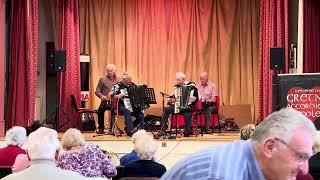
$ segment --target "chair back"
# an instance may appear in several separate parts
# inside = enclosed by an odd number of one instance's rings
[[[12,174],[12,170],[10,166],[0,166],[0,179],[3,178],[8,175]]]
[[[80,112],[79,111],[78,103],[75,96],[73,95],[71,95],[71,103],[76,112]]]

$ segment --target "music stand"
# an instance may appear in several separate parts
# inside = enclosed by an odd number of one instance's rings
[[[144,100],[145,102],[145,109],[150,107],[150,104],[157,104],[154,88],[146,88],[145,91],[145,98],[144,96],[145,100]],[[143,119],[142,123],[142,127],[145,128],[153,134],[153,133],[149,127],[149,125],[156,119],[153,119],[149,121],[147,125]]]

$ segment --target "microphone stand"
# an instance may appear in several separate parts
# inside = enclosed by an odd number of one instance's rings
[[[162,96],[162,113],[161,120],[163,124],[162,125],[160,130],[158,134],[157,135],[159,136],[154,136],[155,139],[161,139],[159,138],[163,136],[165,138],[167,137],[166,130],[164,130],[165,124],[168,122],[164,122],[163,117],[164,119],[165,107],[164,105],[165,101],[165,96],[169,97],[171,96],[165,93],[161,92],[160,93]]]

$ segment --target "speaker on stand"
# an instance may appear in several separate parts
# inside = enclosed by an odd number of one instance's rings
[[[53,117],[55,118],[54,128],[58,131],[61,128],[68,123],[72,121],[71,120],[68,116],[64,109],[61,107],[60,102],[60,85],[62,74],[63,73],[66,71],[66,51],[64,50],[55,50],[53,53],[54,64],[53,65],[53,69],[56,74],[57,79],[56,84],[56,104],[51,108],[50,112],[42,123],[42,125],[43,125],[48,122],[49,119]],[[60,119],[59,112],[61,111],[65,118],[66,116],[67,120],[67,121],[61,125],[59,123],[59,117]]]

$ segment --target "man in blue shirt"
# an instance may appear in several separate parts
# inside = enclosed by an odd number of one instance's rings
[[[179,179],[188,180],[199,179],[203,180],[207,179],[232,180],[252,180],[275,179],[283,180],[290,179],[295,179],[299,173],[304,174],[308,173],[308,160],[312,154],[312,147],[315,138],[316,130],[312,122],[301,113],[293,109],[285,108],[270,115],[261,123],[257,127],[250,139],[246,141],[239,141],[225,144],[213,147],[198,153],[194,154],[179,162],[160,178],[164,180],[172,180]]]

